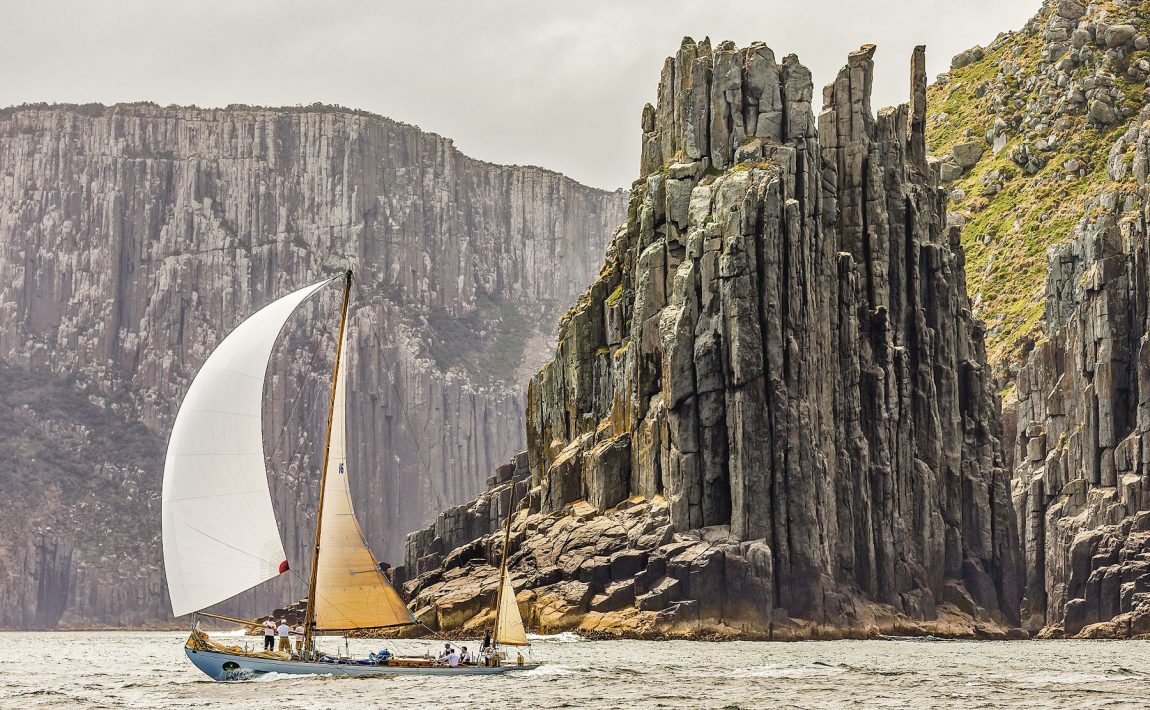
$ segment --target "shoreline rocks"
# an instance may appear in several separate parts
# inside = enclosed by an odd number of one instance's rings
[[[874,46],[860,48],[823,94],[823,113],[815,119],[811,75],[793,55],[780,60],[762,43],[745,48],[688,39],[664,65],[656,105],[644,108],[641,177],[633,186],[626,223],[614,234],[600,276],[561,322],[556,357],[530,382],[527,412],[527,499],[514,515],[509,562],[524,619],[541,629],[636,635],[735,629],[741,634],[800,638],[955,630],[1005,636],[1016,623],[1021,584],[1015,523],[999,439],[998,403],[987,380],[982,327],[970,316],[957,229],[946,226],[946,195],[925,149],[925,61],[921,47],[912,58],[910,104],[873,114],[870,104]],[[487,624],[501,537],[490,534],[490,503],[475,502],[474,517],[489,533],[450,551],[427,530],[409,538],[403,589],[423,622],[442,632]]]

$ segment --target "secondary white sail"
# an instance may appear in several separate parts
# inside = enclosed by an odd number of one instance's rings
[[[164,559],[173,613],[177,616],[206,608],[285,572],[288,566],[273,510],[264,459],[262,422],[263,382],[272,351],[282,327],[300,304],[330,282],[326,280],[281,297],[244,321],[222,341],[197,373],[178,411],[167,450],[162,491],[162,527]]]
[[[316,628],[324,630],[346,630],[412,624],[416,620],[384,575],[366,542],[353,510],[346,453],[346,430],[345,419],[348,352],[346,347],[347,335],[345,331],[343,338],[342,354],[336,374],[322,508],[320,512],[320,535],[314,595]]]

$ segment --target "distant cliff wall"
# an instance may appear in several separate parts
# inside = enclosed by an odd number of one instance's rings
[[[513,527],[511,571],[527,590],[519,598],[526,617],[543,628],[634,633],[667,622],[680,631],[702,623],[770,634],[819,637],[949,628],[928,625],[959,611],[975,624],[1015,624],[1021,581],[1007,470],[999,441],[999,406],[986,375],[982,328],[970,315],[958,230],[946,227],[946,198],[925,148],[926,76],[922,49],[912,57],[911,103],[873,115],[870,100],[874,46],[857,51],[823,94],[824,111],[815,120],[811,74],[793,55],[780,61],[761,43],[744,49],[688,40],[664,66],[656,105],[644,109],[641,177],[631,194],[627,220],[609,246],[602,274],[561,322],[557,356],[532,379],[526,416],[531,495]],[[446,628],[483,620],[475,603],[495,587],[484,580],[502,544],[494,540],[443,554],[435,548],[440,532],[489,527],[490,503],[476,502],[465,525],[448,516],[409,538],[405,587],[424,621]],[[945,633],[981,634],[968,625]]]
[[[489,470],[523,445],[522,382],[550,356],[555,319],[597,275],[607,237],[624,216],[625,194],[593,190],[542,168],[492,165],[461,155],[448,139],[382,118],[335,108],[210,110],[123,105],[25,107],[0,111],[0,360],[28,371],[69,378],[93,400],[165,439],[184,389],[213,346],[244,317],[281,294],[350,267],[356,272],[351,325],[350,432],[357,500],[367,534],[384,559],[400,555],[402,535],[443,508],[477,494]],[[31,599],[50,599],[63,625],[118,624],[168,616],[159,570],[158,497],[162,457],[141,465],[136,509],[144,539],[123,540],[126,562],[111,571],[79,545],[68,558],[31,555],[29,545],[72,547],[75,525],[99,536],[102,521],[74,505],[36,531],[0,542],[5,559],[41,559],[4,584],[40,585],[37,595],[0,588],[0,597],[26,599],[5,625],[50,624]],[[334,295],[304,309],[270,371],[266,425],[274,495],[292,561],[303,573],[313,524],[318,442],[324,424],[335,306]],[[287,575],[227,607],[233,613],[260,613],[304,593],[299,581]],[[127,603],[108,590],[119,587],[136,589]],[[35,476],[36,466],[28,461],[15,475]]]

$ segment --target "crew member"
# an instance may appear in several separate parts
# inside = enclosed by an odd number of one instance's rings
[[[291,628],[287,624],[285,619],[281,619],[276,631],[279,638],[279,642],[278,651],[290,653],[291,651],[291,640],[290,642]]]
[[[276,633],[276,624],[269,618],[262,622],[264,638],[264,651],[270,651],[274,650],[274,641]]]

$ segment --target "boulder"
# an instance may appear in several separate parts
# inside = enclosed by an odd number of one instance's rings
[[[596,445],[587,455],[588,459],[586,467],[589,473],[589,502],[601,511],[614,507],[628,497],[629,489],[631,454],[630,435],[625,433]]]
[[[1137,29],[1133,26],[1129,24],[1119,24],[1109,26],[1105,31],[1103,37],[1103,41],[1106,46],[1112,48],[1121,47],[1131,42],[1137,34]]]
[[[948,183],[958,179],[964,174],[963,168],[952,162],[944,162],[940,164],[940,180],[945,183]]]
[[[960,69],[982,59],[985,53],[983,48],[979,46],[974,47],[966,50],[953,57],[951,64],[951,69],[954,70]]]
[[[603,612],[613,612],[631,606],[635,601],[635,591],[633,579],[611,583],[604,588],[603,592],[592,597],[590,607],[592,611]]]
[[[635,598],[636,608],[642,611],[657,611],[666,608],[670,603],[679,599],[681,585],[678,579],[665,576],[656,581],[649,589],[649,591]]]
[[[1067,20],[1077,20],[1086,14],[1086,6],[1077,0],[1058,0],[1057,7],[1057,15]]]
[[[956,144],[952,149],[952,159],[956,165],[963,169],[967,169],[976,165],[983,156],[985,148],[982,143],[973,141]]]
[[[1089,102],[1088,112],[1090,117],[1099,123],[1107,126],[1115,124],[1119,119],[1119,114],[1113,106],[1099,99],[1095,99]]]

